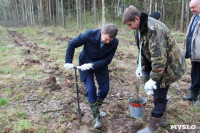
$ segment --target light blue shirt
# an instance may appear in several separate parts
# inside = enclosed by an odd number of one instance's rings
[[[193,32],[198,21],[199,21],[200,15],[199,13],[197,16],[196,15],[192,24],[191,31],[192,32]]]
[[[101,39],[100,43],[100,47],[101,49],[104,45],[104,44]]]

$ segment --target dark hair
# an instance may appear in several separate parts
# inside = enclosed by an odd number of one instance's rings
[[[102,29],[104,33],[104,34],[108,34],[111,38],[115,38],[115,37],[117,34],[118,30],[116,25],[112,24],[106,24]]]
[[[152,12],[149,16],[153,18],[158,20],[160,17],[160,13],[158,12]]]
[[[126,9],[123,14],[122,16],[122,20],[124,24],[129,21],[135,21],[135,18],[136,16],[141,17],[141,13],[135,6],[131,5],[127,8]]]

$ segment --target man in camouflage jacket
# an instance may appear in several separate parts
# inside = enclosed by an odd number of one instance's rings
[[[141,51],[142,59],[142,64],[143,68],[151,70],[150,73],[150,78],[145,84],[145,90],[148,95],[153,93],[154,101],[154,107],[151,112],[151,115],[149,121],[148,126],[138,133],[151,133],[158,130],[166,107],[167,101],[166,97],[168,90],[170,84],[176,81],[181,78],[181,76],[185,73],[186,67],[186,62],[169,29],[165,24],[148,16],[147,14],[140,12],[137,8],[133,6],[129,6],[125,11],[122,16],[122,20],[124,24],[128,25],[129,29],[137,30],[137,43],[139,50],[139,54]],[[142,76],[142,71],[138,69],[136,71],[136,76],[141,79]],[[150,63],[150,66],[146,67],[145,65]]]

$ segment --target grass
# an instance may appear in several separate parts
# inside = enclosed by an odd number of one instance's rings
[[[14,133],[25,132],[29,131],[33,126],[33,124],[27,120],[25,119],[26,120],[21,120],[16,123],[15,122],[14,129]]]
[[[48,128],[47,127],[43,125],[43,127],[42,125],[39,129],[39,133],[46,133]]]
[[[1,99],[0,100],[0,106],[5,106],[9,104],[8,99],[4,98],[3,98]]]
[[[16,111],[15,114],[17,118],[26,119],[28,115],[28,114],[20,111]]]
[[[13,70],[12,68],[0,68],[0,74],[10,74],[14,71]]]

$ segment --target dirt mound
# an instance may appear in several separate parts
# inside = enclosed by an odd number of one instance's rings
[[[73,38],[66,36],[58,36],[57,38],[56,36],[56,41],[60,40],[61,41],[67,41],[68,42],[73,39]]]

